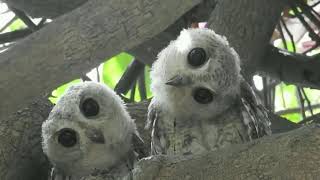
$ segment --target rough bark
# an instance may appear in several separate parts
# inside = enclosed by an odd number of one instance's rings
[[[214,8],[216,4],[216,0],[203,0],[201,4],[198,5],[190,11],[180,18],[164,31],[154,37],[149,39],[143,43],[127,51],[133,55],[142,62],[147,65],[151,65],[156,58],[158,52],[166,46],[167,46],[169,42],[177,37],[182,29],[189,27],[192,22],[196,22],[207,21],[209,16]],[[80,0],[79,2],[74,0],[68,1],[66,6],[61,7],[63,3],[66,3],[65,0],[48,0],[44,1],[40,0],[33,0],[30,4],[22,2],[24,0],[7,0],[10,5],[16,8],[19,8],[27,13],[35,16],[36,17],[41,17],[52,18],[63,14],[76,8],[80,5],[87,0]],[[30,34],[24,34],[23,38],[24,37]],[[3,40],[7,40],[6,35]]]
[[[45,99],[38,99],[25,108],[18,111],[11,116],[1,120],[0,137],[1,141],[0,148],[0,178],[6,180],[45,180],[48,174],[49,164],[43,154],[41,146],[41,124],[46,119],[51,108],[50,103]]]
[[[200,0],[180,0],[176,1],[166,0],[152,0],[154,1],[142,0],[138,1],[132,0],[92,0],[71,12],[56,19],[51,23],[40,30],[32,34],[13,47],[1,54],[0,69],[0,92],[2,99],[10,99],[10,101],[3,101],[0,106],[0,119],[4,118],[18,109],[26,106],[27,102],[40,95],[51,92],[55,88],[63,83],[79,77],[100,63],[118,53],[134,47],[161,32],[174,22],[182,15],[200,2]]]
[[[40,18],[40,17],[51,18],[51,19],[70,11],[81,5],[86,2],[88,1],[86,0],[27,0],[29,1],[23,0],[2,0],[5,2],[10,6],[14,7],[25,12],[29,15],[33,17]]]
[[[272,77],[279,80],[289,83],[295,84],[304,87],[310,87],[320,89],[320,64],[319,57],[309,57],[304,55],[292,53],[288,52],[284,50],[281,50],[270,45],[267,50],[267,53],[261,64],[257,67],[259,71],[263,74],[267,74]]]
[[[159,156],[150,158],[140,161],[134,171],[134,179],[141,180],[163,180],[206,179],[221,179],[225,180],[242,179],[290,179],[294,180],[309,179],[318,179],[320,176],[320,171],[319,167],[320,163],[320,127],[317,123],[287,133],[275,135],[245,144],[239,145],[233,145],[232,148],[225,148],[218,151],[210,152],[206,154],[197,156],[179,156],[175,157]]]
[[[216,31],[218,33],[226,36],[231,44],[239,54],[242,62],[242,69],[247,79],[257,70],[257,66],[264,56],[265,51],[275,27],[279,20],[282,11],[285,5],[285,1],[273,0],[262,0],[258,1],[254,0],[240,0],[236,1],[230,0],[222,0],[217,3],[216,9],[211,15],[209,21],[209,27]]]

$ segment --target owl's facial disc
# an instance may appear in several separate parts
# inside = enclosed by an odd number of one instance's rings
[[[66,148],[70,148],[75,146],[77,144],[78,140],[76,131],[72,129],[68,128],[64,128],[58,131],[58,135],[57,140],[59,144]]]

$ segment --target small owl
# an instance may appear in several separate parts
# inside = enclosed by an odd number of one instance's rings
[[[96,173],[105,173],[116,172],[119,176],[123,173],[127,173],[132,167],[135,160],[146,155],[142,141],[136,129],[136,125],[126,110],[124,105],[120,98],[110,89],[102,84],[91,82],[84,82],[84,83],[70,87],[54,107],[49,115],[48,119],[42,124],[42,144],[43,150],[53,165],[53,170],[52,179],[64,179],[68,178],[77,180],[81,177]]]
[[[253,91],[245,83],[240,74],[240,66],[239,57],[232,47],[230,47],[225,37],[220,36],[210,29],[204,28],[199,29],[187,29],[182,31],[177,39],[173,41],[164,49],[158,54],[158,58],[152,66],[151,75],[152,82],[151,87],[154,96],[149,106],[148,113],[147,127],[152,127],[152,137],[151,148],[152,154],[200,154],[206,151],[213,150],[232,144],[244,142],[270,133],[270,122],[267,116],[266,110],[260,106],[256,106],[253,95]],[[242,97],[244,88],[246,97]]]

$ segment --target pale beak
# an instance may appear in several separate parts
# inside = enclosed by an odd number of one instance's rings
[[[88,128],[85,132],[86,136],[93,142],[99,144],[103,144],[105,143],[105,139],[103,134],[100,130],[93,128]]]
[[[177,87],[184,86],[192,84],[192,80],[189,77],[180,75],[175,75],[177,76],[174,76],[168,80],[165,84],[168,85]]]

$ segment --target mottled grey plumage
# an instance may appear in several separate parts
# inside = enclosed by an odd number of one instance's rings
[[[159,53],[157,61],[153,65],[151,73],[152,82],[151,87],[154,96],[149,107],[147,127],[152,127],[152,137],[151,148],[152,154],[198,154],[210,150],[214,150],[232,144],[241,143],[271,133],[270,128],[270,124],[265,110],[255,99],[253,92],[242,79],[240,72],[240,68],[239,57],[232,47],[230,47],[226,39],[209,29],[188,29],[182,31],[178,38],[170,43],[166,48]]]
[[[91,82],[84,82],[84,83],[70,87],[67,91],[61,98],[52,110],[48,118],[42,125],[43,151],[48,157],[54,168],[53,176],[56,180],[66,178],[79,180],[81,177],[96,173],[101,173],[123,175],[129,171],[133,167],[133,163],[137,158],[137,152],[141,157],[145,156],[143,148],[143,143],[139,136],[134,122],[128,114],[122,101],[113,91],[102,84]]]

